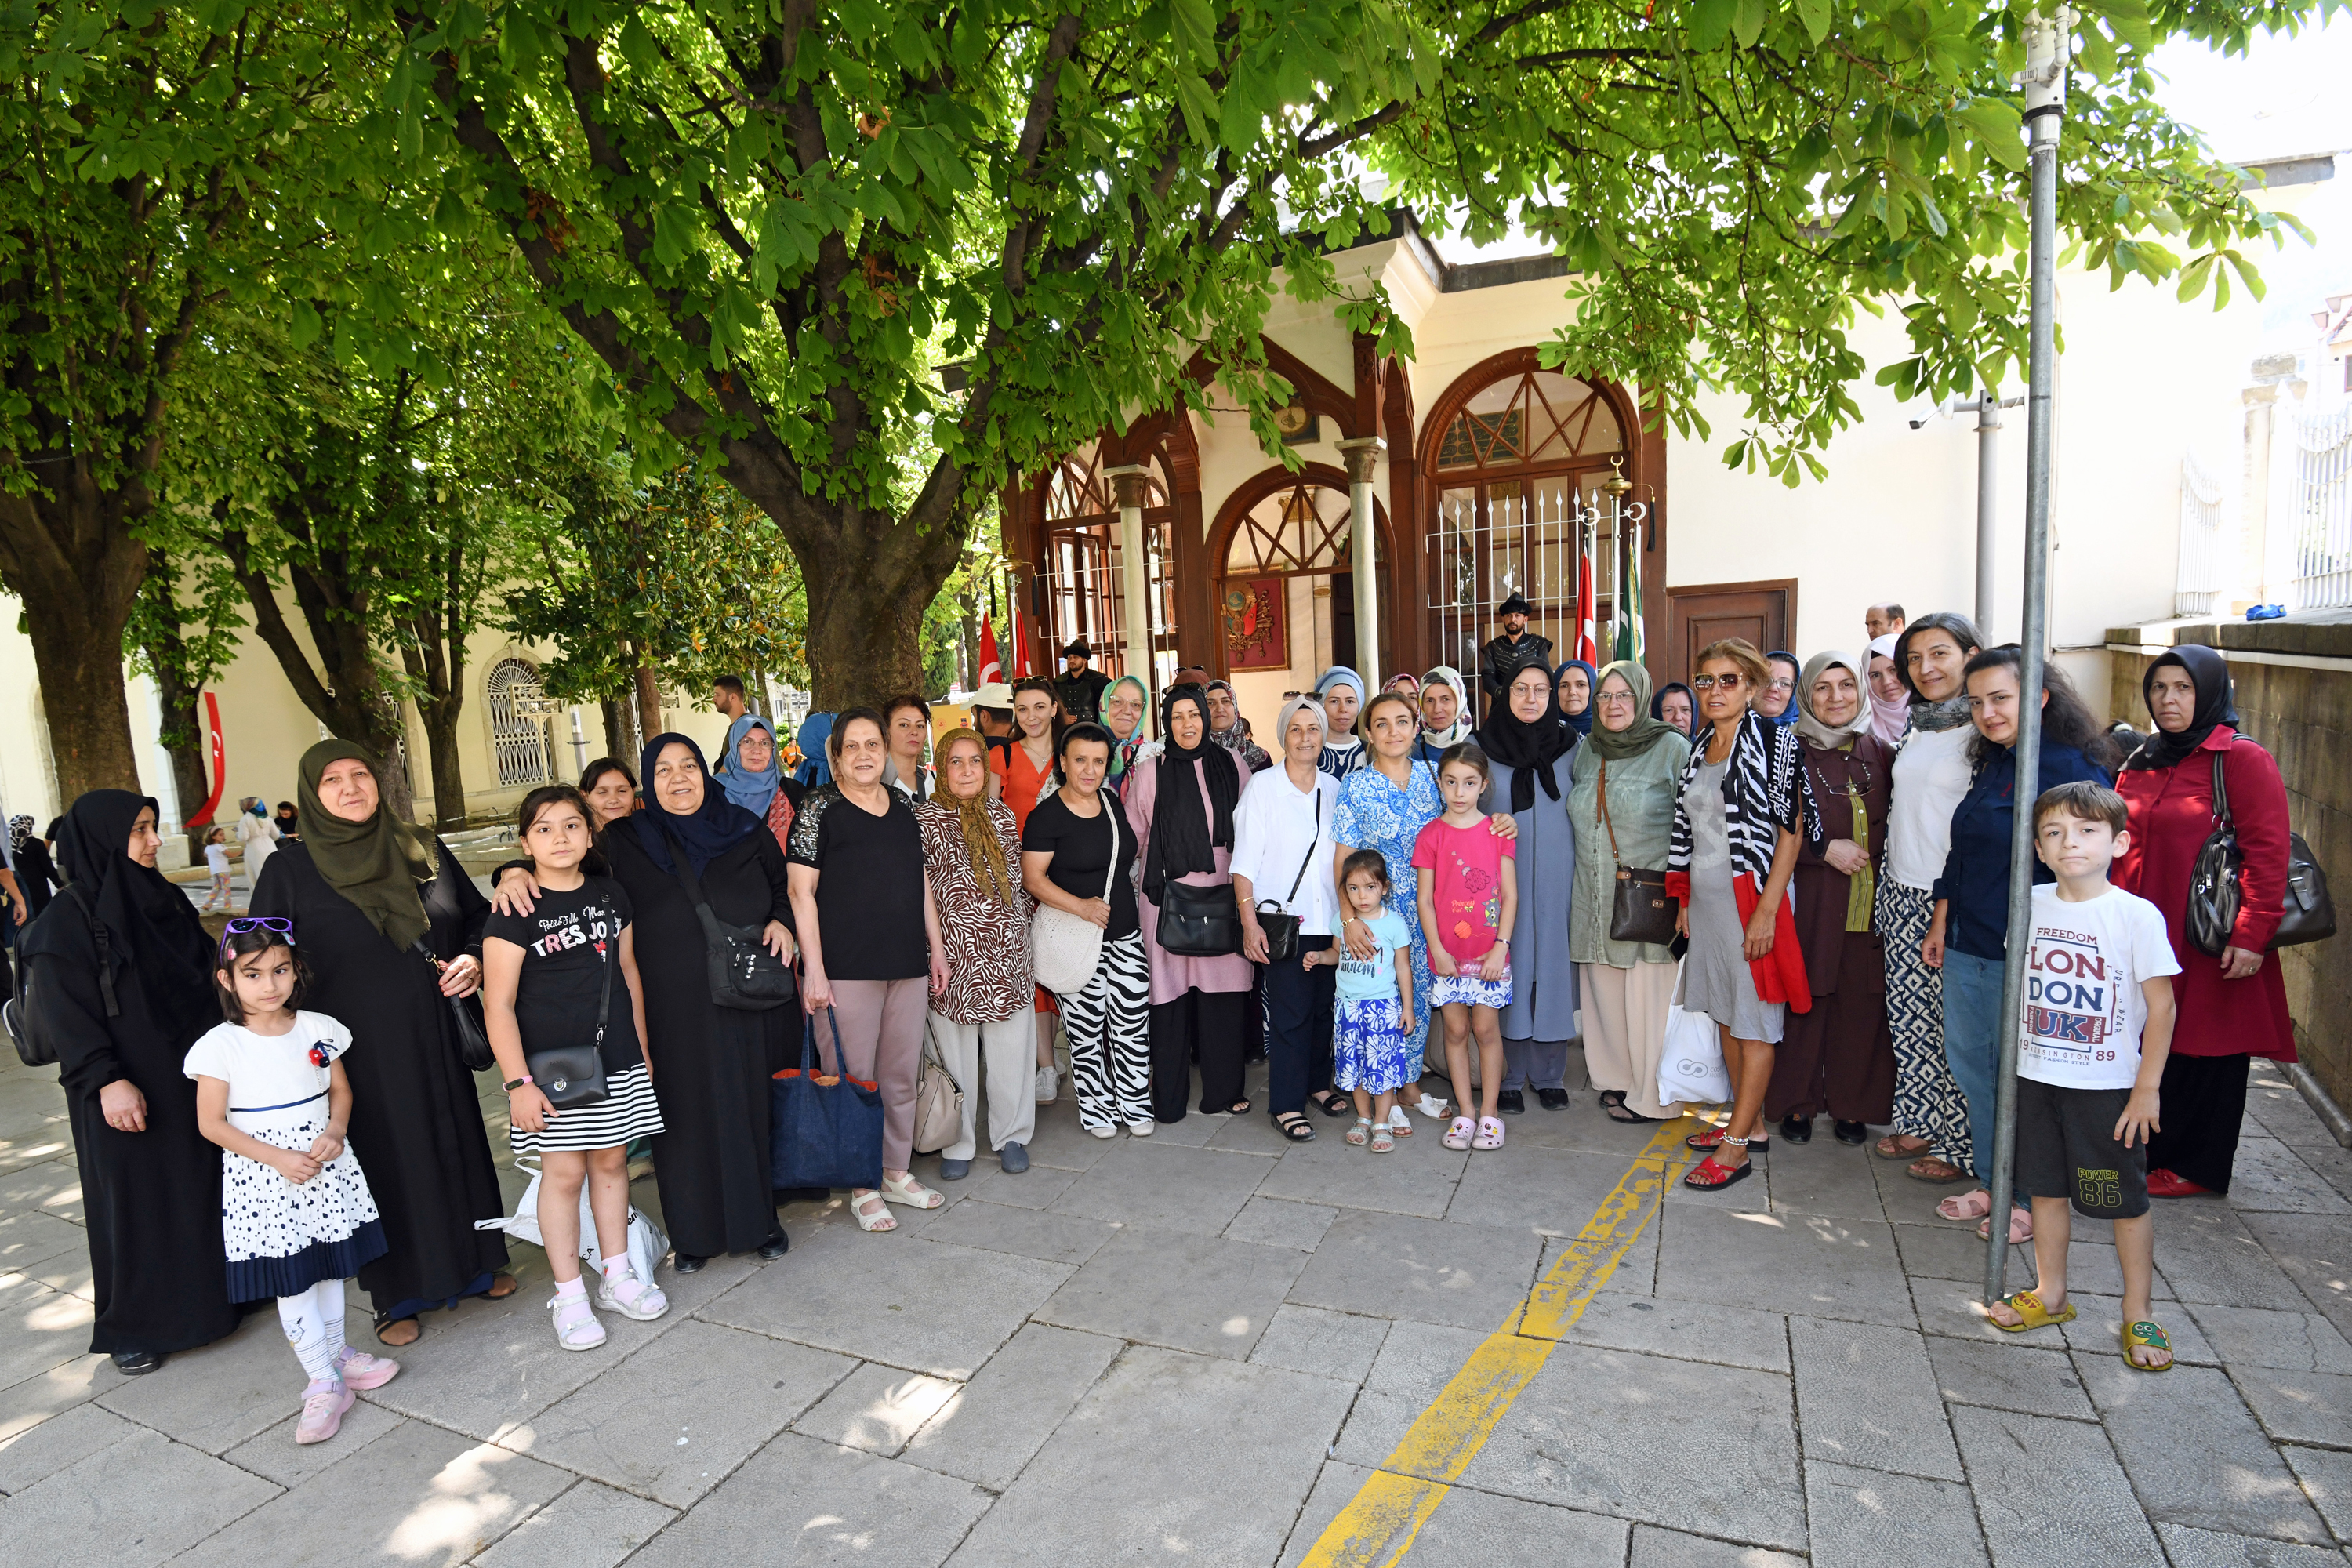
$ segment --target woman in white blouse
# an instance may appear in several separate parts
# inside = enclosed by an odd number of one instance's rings
[[[1301,955],[1329,947],[1334,932],[1334,885],[1328,872],[1335,853],[1331,832],[1337,805],[1338,782],[1318,767],[1328,731],[1325,710],[1313,697],[1299,696],[1283,705],[1277,728],[1283,742],[1282,763],[1250,777],[1235,812],[1232,876],[1244,930],[1244,953],[1265,968],[1264,985],[1267,1019],[1268,1109],[1277,1125],[1293,1142],[1314,1136],[1303,1112],[1308,1094],[1326,1095],[1333,1085],[1332,1028],[1337,970],[1328,963],[1304,969]],[[1258,906],[1261,900],[1300,920],[1297,946],[1286,959],[1271,961]]]

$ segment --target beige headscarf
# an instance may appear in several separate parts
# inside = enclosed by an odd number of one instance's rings
[[[1800,711],[1794,726],[1802,739],[1825,751],[1848,748],[1854,738],[1870,731],[1872,719],[1867,661],[1843,651],[1830,650],[1815,654],[1803,664],[1796,695]],[[1858,700],[1856,712],[1846,723],[1833,728],[1822,721],[1813,710],[1811,693],[1814,683],[1824,670],[1834,666],[1847,668],[1854,677]]]

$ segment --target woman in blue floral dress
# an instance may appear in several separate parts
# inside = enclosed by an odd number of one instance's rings
[[[1373,698],[1362,719],[1371,755],[1370,763],[1341,777],[1331,834],[1336,845],[1333,872],[1340,909],[1348,908],[1340,869],[1349,854],[1367,847],[1380,852],[1390,871],[1387,907],[1403,920],[1412,934],[1411,962],[1414,985],[1412,1052],[1426,1064],[1432,974],[1427,941],[1419,921],[1412,854],[1420,830],[1442,813],[1443,805],[1432,767],[1414,762],[1410,754],[1423,726],[1412,702],[1392,690]],[[1368,955],[1373,945],[1360,922],[1351,917],[1340,927],[1339,941],[1360,956]],[[1502,837],[1516,837],[1517,824],[1507,812],[1490,817],[1491,829]],[[1348,1097],[1334,1091],[1322,1103],[1327,1115],[1343,1115],[1353,1108]],[[1402,1098],[1391,1114],[1391,1126],[1408,1131]]]

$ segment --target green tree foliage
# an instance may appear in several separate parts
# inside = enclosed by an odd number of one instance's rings
[[[1203,397],[1181,367],[1204,350],[1274,447],[1257,331],[1275,283],[1308,300],[1336,292],[1322,249],[1374,231],[1390,199],[1459,215],[1474,237],[1524,224],[1580,261],[1578,321],[1549,349],[1555,361],[1637,382],[1662,413],[1689,429],[1702,387],[1727,384],[1746,395],[1750,426],[1728,455],[1787,473],[1858,411],[1846,387],[1866,371],[1845,334],[1856,307],[1903,306],[1917,353],[1889,374],[1906,392],[1962,387],[2021,353],[2021,144],[2014,90],[2025,6],[1957,0],[1689,0],[1481,6],[1346,0],[1314,6],[1191,0],[1049,5],[697,0],[655,8],[613,0],[415,1],[387,92],[412,140],[465,174],[452,195],[513,237],[542,293],[612,369],[630,409],[698,451],[773,519],[807,574],[819,702],[875,695],[916,675],[921,611],[954,568],[973,498],[1132,412]],[[2097,262],[2197,287],[2273,226],[2154,102],[2147,52],[2168,36],[2241,45],[2252,26],[2294,26],[2306,4],[2092,0],[2074,100],[2064,222]],[[1407,346],[1379,297],[1341,299],[1342,317]],[[932,376],[941,357],[963,362],[965,391],[950,397]]]
[[[799,575],[772,521],[720,480],[683,463],[635,479],[623,453],[611,461],[576,464],[561,481],[567,515],[537,539],[538,556],[506,595],[503,626],[519,638],[554,645],[561,652],[541,672],[546,689],[558,698],[614,702],[632,697],[640,668],[657,668],[661,681],[701,698],[719,675],[763,672],[791,683],[805,682],[806,609]]]
[[[346,23],[335,6],[157,5],[149,0],[69,5],[30,0],[0,10],[0,582],[23,600],[64,794],[135,782],[120,650],[149,562],[139,531],[163,495],[160,468],[173,424],[203,393],[186,375],[192,349],[224,302],[261,293],[260,270],[298,237],[297,215],[320,197],[321,171],[344,157]]]

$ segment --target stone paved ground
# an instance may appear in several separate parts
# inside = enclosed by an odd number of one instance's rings
[[[1568,1112],[1517,1117],[1501,1154],[1448,1154],[1430,1127],[1385,1159],[1345,1148],[1332,1121],[1314,1144],[1285,1146],[1262,1118],[1188,1120],[1146,1141],[1084,1137],[1066,1100],[1045,1114],[1029,1173],[1007,1178],[985,1159],[944,1207],[867,1237],[835,1205],[788,1209],[793,1252],[773,1265],[728,1258],[669,1285],[677,1308],[656,1324],[615,1322],[602,1352],[561,1353],[547,1331],[545,1258],[519,1244],[520,1296],[436,1316],[394,1383],[363,1399],[329,1445],[291,1444],[299,1373],[267,1312],[231,1339],[131,1382],[83,1350],[90,1308],[75,1172],[53,1076],[8,1065],[0,1080],[0,1545],[10,1565],[162,1563],[646,1565],[736,1561],[892,1568],[1296,1563],[1622,1177],[1645,1134],[1608,1123],[1583,1094]],[[2011,1340],[1973,1312],[1979,1244],[1931,1215],[1937,1193],[1827,1136],[1765,1156],[1768,1175],[1716,1196],[1671,1191],[1585,1314],[1495,1424],[1410,1548],[1409,1564],[2034,1564],[2313,1565],[2341,1562],[2352,1527],[2352,1158],[2276,1076],[2258,1071],[2235,1194],[2161,1208],[2158,1307],[2183,1363],[2161,1378],[2127,1373],[2116,1353],[2117,1275],[2109,1237],[2085,1226],[2073,1250],[2084,1316],[2065,1331]]]

